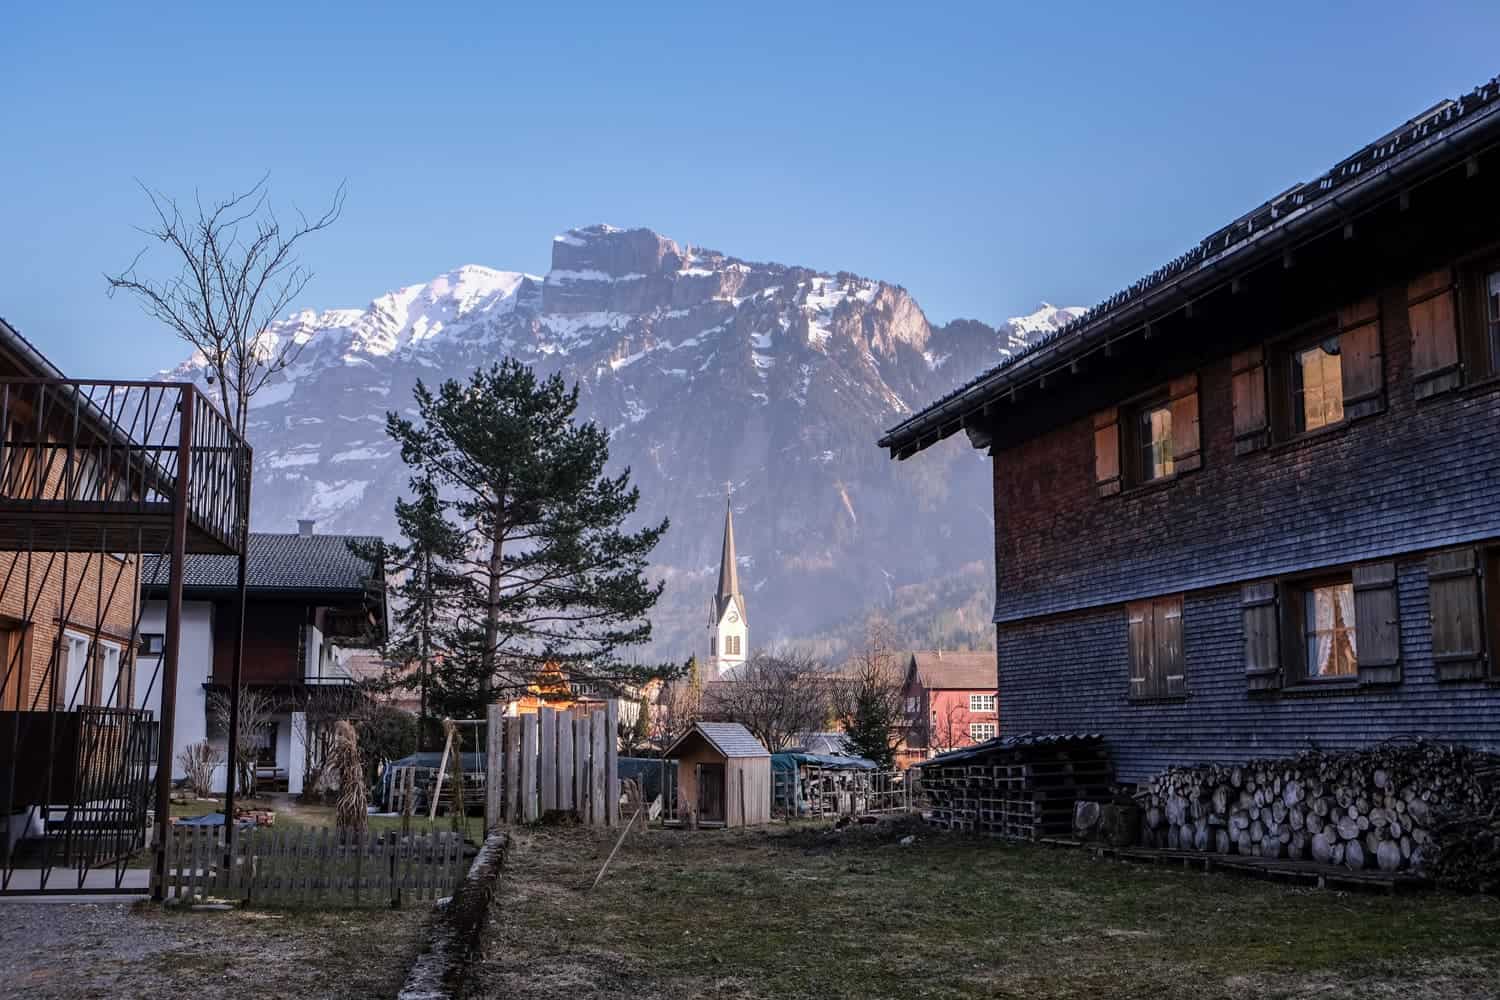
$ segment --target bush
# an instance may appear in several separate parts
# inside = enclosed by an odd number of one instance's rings
[[[414,714],[392,706],[384,705],[375,708],[367,717],[357,723],[358,742],[368,774],[373,779],[376,767],[382,762],[402,758],[414,752],[416,743],[417,720]]]

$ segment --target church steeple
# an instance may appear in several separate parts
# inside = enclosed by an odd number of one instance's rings
[[[717,594],[715,600],[714,610],[715,624],[720,619],[731,604],[736,605],[741,617],[744,618],[744,601],[739,589],[737,570],[737,561],[733,530],[733,520],[732,503],[726,500],[726,509]]]
[[[744,597],[740,590],[737,568],[737,556],[733,530],[732,501],[726,501],[726,507],[717,593],[710,600],[710,641],[708,663],[711,677],[719,677],[745,662],[748,649],[748,629]]]

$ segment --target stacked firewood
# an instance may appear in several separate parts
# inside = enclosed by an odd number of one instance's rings
[[[1485,809],[1494,794],[1486,777],[1499,757],[1459,746],[1421,741],[1388,741],[1363,750],[1343,752],[1306,751],[1294,758],[1171,768],[1148,782],[1136,796],[1142,806],[1142,842],[1149,847],[1307,860],[1355,869],[1378,868],[1386,872],[1421,871],[1437,852],[1436,831],[1441,816],[1477,813]]]
[[[1468,813],[1444,819],[1435,830],[1438,849],[1429,867],[1434,878],[1445,887],[1467,892],[1500,893],[1500,808],[1492,808],[1488,814]]]

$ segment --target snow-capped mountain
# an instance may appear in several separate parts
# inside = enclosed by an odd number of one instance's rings
[[[510,355],[579,384],[582,416],[609,428],[614,465],[630,467],[641,492],[643,518],[670,516],[673,526],[653,558],[653,570],[667,580],[653,653],[681,658],[705,643],[706,603],[715,578],[726,483],[732,484],[738,546],[754,644],[808,635],[886,601],[898,586],[944,578],[987,552],[992,543],[986,462],[953,441],[912,463],[893,463],[873,445],[881,430],[1024,344],[1027,338],[1056,328],[1081,311],[1047,306],[995,329],[970,320],[933,328],[904,288],[854,275],[751,262],[675,242],[646,229],[623,230],[597,224],[555,237],[549,274],[540,276],[470,265],[379,297],[365,308],[301,312],[275,324],[269,334],[304,344],[295,362],[255,397],[249,431],[256,453],[253,522],[259,530],[288,530],[296,518],[316,518],[319,531],[391,533],[393,501],[406,484],[406,473],[383,429],[387,410],[409,410],[415,381],[434,383]],[[201,378],[202,366],[189,360],[171,375]]]

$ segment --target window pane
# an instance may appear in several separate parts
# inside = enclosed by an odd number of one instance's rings
[[[1174,466],[1172,450],[1172,432],[1171,409],[1165,406],[1141,410],[1137,424],[1137,438],[1140,450],[1139,475],[1142,483],[1172,475]]]
[[[1490,367],[1492,373],[1500,373],[1500,271],[1489,273],[1486,277],[1486,287],[1488,344],[1490,355]]]
[[[1311,678],[1353,676],[1358,670],[1353,591],[1352,582],[1312,589],[1307,592],[1305,602],[1307,661],[1307,676]]]
[[[1339,422],[1344,416],[1341,360],[1337,338],[1331,338],[1314,347],[1300,352],[1293,356],[1292,373],[1293,412],[1295,428],[1298,432],[1313,430]]]

